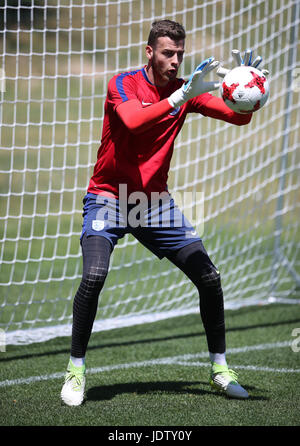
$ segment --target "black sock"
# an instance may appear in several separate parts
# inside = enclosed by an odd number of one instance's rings
[[[197,288],[199,293],[200,307],[200,313],[207,337],[208,349],[211,353],[224,353],[226,348],[225,335],[224,306],[220,275],[216,268],[210,259],[201,241],[197,241],[182,248],[167,258],[171,261],[187,275]]]
[[[78,358],[84,357],[90,337],[94,321],[97,311],[99,294],[102,289],[108,272],[110,256],[112,251],[112,247],[110,243],[106,238],[99,236],[93,236],[87,237],[85,233],[82,239],[83,265],[83,272],[82,279],[74,299],[73,308],[73,321],[72,332],[71,355]]]

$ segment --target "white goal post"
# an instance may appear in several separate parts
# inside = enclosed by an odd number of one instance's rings
[[[269,69],[270,97],[264,108],[255,114],[250,125],[239,127],[193,114],[189,115],[176,143],[169,179],[169,190],[176,196],[204,196],[204,218],[201,233],[207,251],[221,272],[226,309],[275,302],[299,302],[299,188],[300,64],[298,56],[300,4],[298,0],[88,0],[4,1],[0,3],[0,120],[1,124],[0,177],[0,332],[5,332],[7,344],[29,343],[71,334],[73,298],[80,281],[82,264],[79,240],[82,222],[82,202],[95,161],[100,141],[107,83],[114,74],[142,67],[145,63],[145,46],[152,21],[164,18],[179,21],[186,29],[186,52],[180,75],[185,78],[203,59],[212,55],[226,67],[234,67],[231,50],[250,48],[263,58],[263,68]],[[94,330],[102,330],[198,312],[198,296],[192,284],[164,258],[161,262],[129,235],[116,246],[111,262],[110,272],[100,298]],[[182,200],[183,211],[196,207],[200,203]]]

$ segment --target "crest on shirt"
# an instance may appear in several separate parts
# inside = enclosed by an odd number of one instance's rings
[[[96,231],[100,231],[104,229],[105,223],[104,221],[100,220],[93,220],[92,223],[92,229]]]
[[[177,114],[179,112],[180,108],[181,107],[176,107],[173,111],[169,113],[172,117],[173,116]]]

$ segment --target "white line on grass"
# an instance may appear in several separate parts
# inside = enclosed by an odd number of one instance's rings
[[[87,371],[87,374],[94,374],[108,372],[115,370],[127,369],[139,367],[147,367],[155,365],[177,365],[203,367],[208,367],[210,362],[190,362],[190,360],[198,358],[208,358],[208,352],[201,352],[197,354],[188,354],[143,361],[119,364],[92,368]],[[17,379],[0,381],[0,387],[6,387],[21,384],[31,384],[37,382],[46,381],[54,379],[60,379],[64,377],[65,371],[51,374],[37,376],[33,376],[26,378],[19,378]],[[227,351],[228,354],[232,354],[241,353],[258,350],[263,350],[288,347],[292,344],[289,340],[283,342],[262,344],[229,349]],[[275,368],[247,365],[230,365],[237,369],[244,369],[256,371],[260,371],[282,373],[299,373],[300,369]]]
[[[241,364],[236,365],[230,364],[230,368],[239,369],[251,370],[256,371],[261,371],[277,373],[300,373],[300,369],[275,368],[257,366],[249,365],[239,365]],[[193,366],[193,367],[198,366],[202,366],[205,365],[197,362],[193,362],[177,361],[175,365]],[[205,363],[206,367],[210,364]],[[173,361],[172,364],[175,364]]]

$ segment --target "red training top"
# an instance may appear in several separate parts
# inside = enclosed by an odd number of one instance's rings
[[[155,86],[149,81],[144,67],[140,70],[123,73],[115,76],[109,81],[106,101],[101,143],[98,151],[96,164],[88,188],[88,192],[118,198],[119,184],[126,184],[128,195],[135,191],[142,191],[150,197],[151,192],[161,193],[167,189],[168,172],[173,151],[175,138],[183,126],[187,113],[194,112],[238,125],[244,125],[250,122],[252,114],[243,115],[236,113],[227,107],[223,100],[208,93],[203,94],[191,99],[180,107],[174,109],[166,99],[185,82],[181,78],[170,82],[164,87]]]

